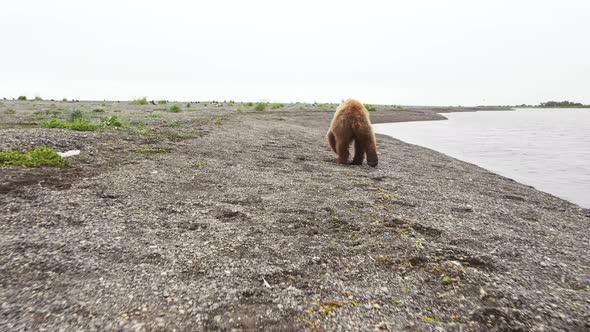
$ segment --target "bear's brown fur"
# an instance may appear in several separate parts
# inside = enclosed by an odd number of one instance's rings
[[[337,162],[340,164],[348,164],[349,152],[349,146],[354,140],[355,152],[351,165],[362,165],[366,153],[368,166],[376,167],[378,163],[375,136],[370,122],[369,113],[363,105],[359,101],[352,99],[348,99],[339,106],[336,111],[332,120],[330,128],[327,134],[329,144],[334,152],[338,155]]]

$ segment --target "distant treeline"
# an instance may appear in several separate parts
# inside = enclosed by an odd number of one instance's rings
[[[590,108],[590,105],[585,105],[581,103],[577,103],[568,101],[546,101],[548,102],[543,102],[538,105],[529,105],[523,104],[518,106],[521,107],[527,107],[548,108]]]

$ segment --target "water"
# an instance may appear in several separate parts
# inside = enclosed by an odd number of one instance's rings
[[[388,135],[409,143],[423,146],[480,166],[484,168],[575,203],[586,208],[590,208],[590,109],[519,109],[515,111],[490,111],[442,114],[450,120],[379,124],[374,125],[375,132]]]

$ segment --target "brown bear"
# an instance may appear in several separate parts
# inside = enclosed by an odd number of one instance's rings
[[[327,134],[329,143],[333,151],[338,155],[337,162],[340,164],[348,164],[349,150],[350,145],[354,140],[355,152],[351,165],[362,165],[365,155],[367,156],[367,164],[373,167],[377,167],[378,161],[375,136],[370,122],[369,113],[362,103],[353,99],[348,99],[341,104],[337,109],[332,120],[330,128]]]

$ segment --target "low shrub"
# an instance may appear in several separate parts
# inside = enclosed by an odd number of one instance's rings
[[[82,111],[78,110],[74,110],[70,115],[70,122],[81,121],[83,119],[83,115]]]
[[[376,111],[376,110],[375,106],[368,104],[366,104],[364,105],[367,110],[367,111],[371,112]]]
[[[119,128],[123,126],[123,122],[119,121],[117,116],[113,115],[108,117],[102,118],[100,123],[102,127],[115,127]]]
[[[177,113],[182,112],[181,108],[176,105],[172,105],[171,107],[167,109],[168,112]]]
[[[63,121],[61,120],[53,119],[49,121],[42,124],[41,125],[42,128],[59,128],[77,131],[95,131],[98,127],[98,126],[81,119],[70,122]]]
[[[148,103],[147,98],[144,97],[144,98],[132,100],[130,103],[130,105],[147,105]]]
[[[32,149],[25,153],[18,151],[0,151],[0,167],[8,167],[12,166],[25,167],[39,167],[43,166],[60,167],[67,167],[68,163],[54,151],[47,147],[43,146]]]
[[[266,109],[267,105],[266,103],[258,103],[255,107],[255,111],[260,112],[260,111],[264,111]]]

